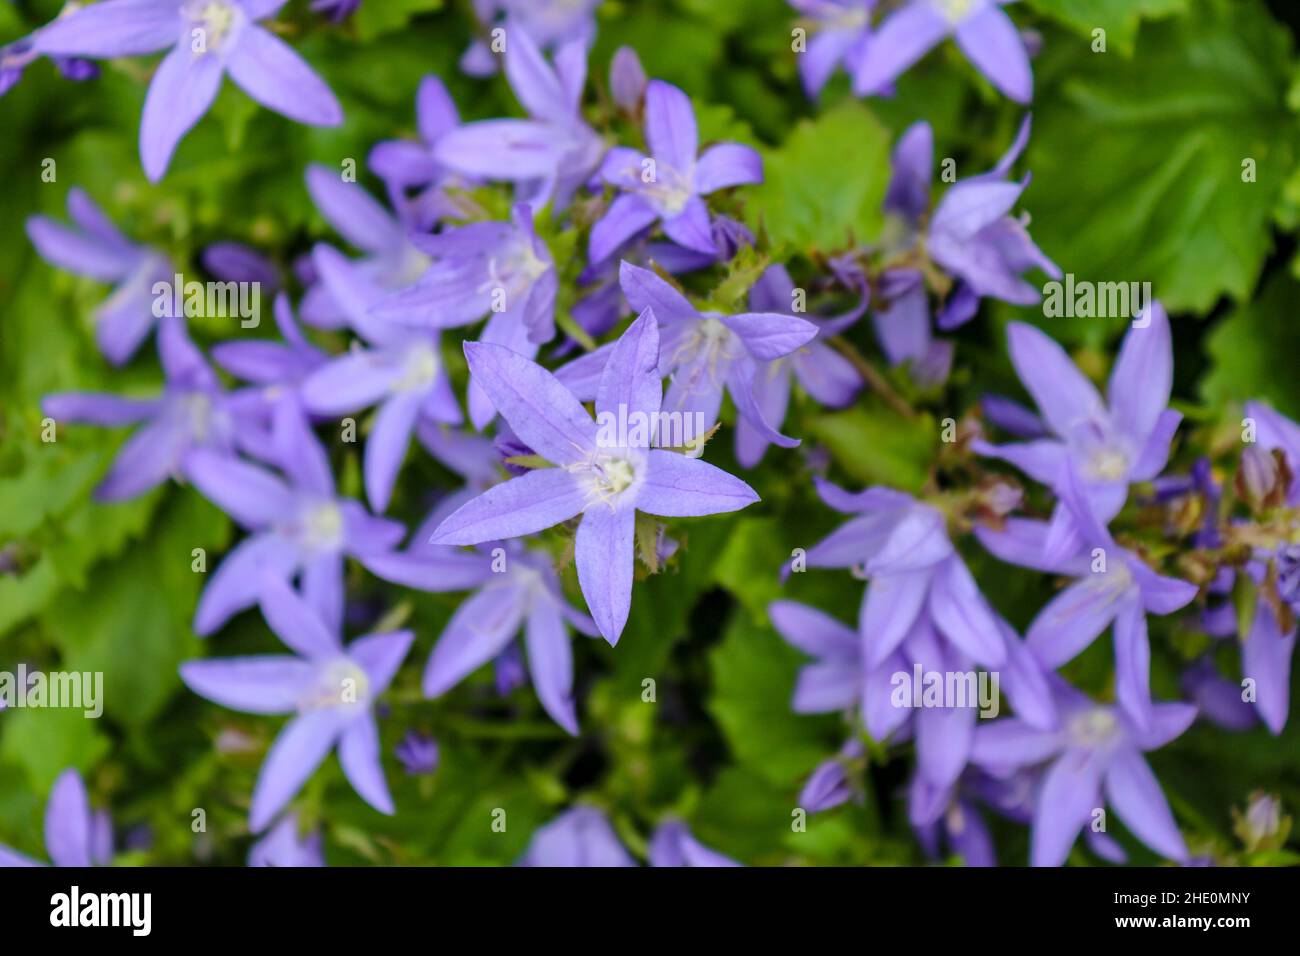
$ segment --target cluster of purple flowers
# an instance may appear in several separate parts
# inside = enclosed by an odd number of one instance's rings
[[[1026,272],[1060,275],[1013,213],[1029,181],[1010,178],[1029,135],[1029,119],[993,170],[953,183],[936,203],[931,197],[934,131],[920,122],[898,140],[881,241],[836,257],[826,278],[853,306],[835,318],[804,317],[788,267],[773,263],[748,289],[748,312],[689,296],[671,275],[727,264],[755,237],[716,209],[721,191],[763,181],[760,153],[740,143],[701,144],[689,95],[645,74],[631,50],[615,56],[609,85],[625,117],[642,121],[642,144],[612,146],[582,113],[594,3],[541,4],[476,2],[485,37],[465,54],[466,69],[487,74],[498,62],[487,36],[504,29],[503,74],[528,117],[464,122],[439,78],[426,77],[415,101],[419,139],[380,142],[369,156],[387,203],[321,166],[306,170],[306,190],[353,253],[321,241],[297,270],[308,281],[296,309],[284,291],[274,301],[279,340],[230,340],[212,348],[218,375],[177,317],[153,318],[151,288],[176,271],[165,253],[131,241],[78,189],[67,196],[72,226],[34,216],[27,232],[47,262],[116,286],[97,316],[100,349],[112,364],[128,362],[154,330],[165,384],[153,399],[79,393],[48,396],[44,411],[58,420],[138,427],[97,489],[100,500],[126,500],[173,478],[194,487],[246,531],[206,584],[193,624],[205,636],[253,606],[293,654],[191,660],[180,671],[191,690],[235,711],[291,715],[268,752],[252,794],[249,830],[263,835],[249,862],[314,866],[323,861],[319,834],[303,834],[290,802],[332,750],[359,796],[383,814],[395,810],[381,764],[378,700],[398,675],[415,635],[396,629],[345,641],[348,557],[379,578],[420,591],[468,592],[437,641],[423,676],[423,694],[436,698],[490,662],[504,691],[530,678],[543,709],[571,735],[580,731],[570,630],[617,644],[632,609],[637,554],[672,552],[660,520],[736,512],[760,500],[747,482],[699,458],[729,396],[736,412],[735,456],[743,469],[800,440],[782,433],[794,383],[824,407],[848,406],[865,386],[863,370],[835,343],[868,309],[885,357],[928,387],[946,380],[953,344],[933,337],[969,321],[985,296],[1024,306],[1040,299]],[[807,781],[800,803],[818,811],[852,798],[871,744],[915,743],[909,816],[927,850],[947,845],[973,865],[994,862],[980,806],[1033,826],[1033,863],[1060,865],[1081,830],[1102,858],[1122,859],[1120,844],[1089,824],[1107,803],[1155,853],[1184,862],[1189,853],[1144,754],[1181,735],[1197,707],[1151,699],[1147,618],[1186,608],[1199,586],[1158,573],[1148,554],[1117,542],[1110,528],[1137,486],[1161,478],[1181,416],[1173,410],[1170,322],[1154,303],[1124,340],[1104,399],[1055,341],[1028,324],[1008,327],[1010,356],[1038,413],[1001,398],[986,402],[986,417],[1023,442],[971,444],[974,457],[1012,465],[1052,494],[1049,520],[998,512],[973,533],[1001,561],[1072,580],[1019,636],[982,593],[953,537],[964,521],[939,495],[924,499],[881,486],[853,493],[819,480],[820,497],[849,521],[806,552],[809,567],[849,569],[867,581],[856,630],[793,600],[771,605],[771,621],[788,641],[817,659],[799,674],[794,710],[852,714],[851,739]],[[41,28],[22,50],[60,58],[136,56],[169,47],[147,96],[139,143],[146,176],[161,178],[178,143],[212,102],[224,73],[261,104],[306,124],[342,122],[335,97],[287,45],[259,25],[283,0],[106,0]],[[910,0],[877,19],[874,0],[796,0],[813,33],[800,69],[812,95],[843,62],[859,95],[884,95],[903,71],[949,35],[997,88],[1021,103],[1031,98],[1030,60],[1018,32],[995,0]],[[1282,602],[1259,601],[1251,634],[1242,636],[1244,671],[1258,682],[1258,715],[1276,733],[1285,721],[1300,560],[1282,546],[1241,569],[1257,583],[1275,580]],[[522,862],[531,865],[634,865],[603,811],[580,805],[537,832]],[[970,706],[900,707],[890,701],[893,674],[997,671],[1015,715],[981,724]],[[414,441],[463,480],[414,532],[385,515]],[[103,820],[91,816],[79,778],[64,776],[50,801],[71,807],[46,836],[55,863],[104,858]],[[1260,407],[1258,446],[1279,453],[1255,464],[1260,493],[1300,503],[1300,427]],[[321,433],[368,409],[361,502],[340,495]],[[1115,703],[1092,701],[1055,673],[1111,627],[1115,647]],[[670,819],[651,836],[653,865],[732,865]],[[278,280],[274,269],[238,246],[220,245],[204,259],[210,271]],[[590,222],[581,273],[555,257],[544,236]],[[397,752],[410,773],[431,773],[439,762],[436,741],[411,734]],[[490,220],[471,193],[495,182],[514,190],[509,217]],[[460,392],[441,337],[461,328],[468,380]],[[299,323],[353,337],[341,355],[315,345]],[[585,612],[566,595],[557,541],[571,555]],[[580,289],[567,336],[557,306],[564,281]],[[583,336],[609,339],[550,371],[537,358],[565,359]],[[1189,696],[1208,712],[1214,674],[1202,672]],[[686,444],[665,440],[669,421],[701,423]],[[608,439],[607,416],[649,423]]]

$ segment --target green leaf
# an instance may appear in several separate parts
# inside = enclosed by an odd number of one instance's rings
[[[359,39],[369,41],[382,34],[404,28],[412,18],[421,13],[439,10],[443,5],[443,0],[383,0],[376,3],[362,3],[353,16],[353,20]]]
[[[100,721],[86,718],[80,709],[15,709],[4,716],[4,734],[0,741],[0,758],[21,767],[26,771],[30,786],[37,794],[47,794],[57,777],[70,766],[86,771],[109,750],[109,741],[100,731]]]
[[[1126,56],[1132,56],[1141,20],[1158,18],[1186,12],[1189,0],[1029,0],[1027,6],[1075,30],[1087,38],[1084,49],[1092,51],[1095,30],[1105,30],[1106,51],[1116,50]]]
[[[834,735],[826,732],[837,725],[837,718],[796,715],[789,709],[797,672],[807,659],[787,644],[769,626],[757,624],[748,614],[735,615],[721,643],[711,655],[715,692],[709,708],[724,732],[737,761],[776,785],[787,787],[800,780],[836,746]]]
[[[839,464],[866,485],[881,483],[916,493],[925,484],[936,447],[937,427],[933,418],[926,414],[906,421],[884,406],[873,403],[819,416],[807,421],[808,431],[829,448]]]
[[[1269,220],[1295,164],[1300,126],[1284,104],[1290,73],[1288,32],[1259,4],[1232,4],[1224,0],[1199,0],[1192,15],[1144,25],[1133,59],[1100,54],[1084,58],[1051,35],[1038,70],[1042,81],[1036,104],[1028,167],[1035,177],[1024,199],[1033,216],[1032,235],[1063,270],[1089,281],[1151,281],[1154,294],[1172,311],[1207,312],[1224,293],[1242,301],[1249,296],[1272,245]],[[1256,182],[1243,182],[1243,161],[1254,160]],[[1072,327],[1076,338],[1097,321],[1089,319]]]
[[[752,228],[765,228],[774,246],[828,253],[874,238],[882,225],[881,204],[889,175],[889,133],[864,105],[850,100],[812,120],[801,120],[781,147],[763,151],[765,182],[747,192],[746,215]]]
[[[1300,350],[1300,329],[1296,325],[1295,304],[1300,298],[1300,282],[1281,272],[1271,276],[1256,299],[1238,306],[1207,336],[1205,349],[1214,364],[1201,383],[1201,396],[1208,402],[1218,405],[1252,399],[1265,399],[1286,415],[1300,419],[1300,384],[1295,373],[1295,356]]]

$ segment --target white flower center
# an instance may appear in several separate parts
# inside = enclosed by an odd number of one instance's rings
[[[192,25],[190,37],[192,50],[197,53],[211,52],[219,49],[236,24],[240,11],[226,0],[191,0],[183,12]]]
[[[1121,449],[1111,446],[1103,446],[1093,451],[1088,461],[1087,469],[1091,477],[1101,480],[1114,481],[1122,480],[1127,476],[1130,464],[1126,453]]]
[[[300,710],[305,711],[333,708],[346,709],[360,709],[368,705],[370,697],[369,679],[365,671],[346,658],[340,658],[329,662],[320,668],[314,680],[298,703]]]
[[[430,342],[420,342],[410,347],[405,360],[402,377],[393,384],[393,391],[424,391],[431,387],[440,369],[440,362],[436,351]]]
[[[960,22],[973,12],[978,4],[978,0],[934,0],[938,10],[952,23]]]
[[[1068,723],[1068,733],[1077,746],[1088,749],[1096,749],[1108,742],[1118,732],[1119,722],[1112,712],[1105,708],[1096,707],[1075,715]]]
[[[302,516],[301,533],[301,541],[305,548],[315,554],[335,552],[341,549],[343,542],[344,521],[342,511],[333,501],[327,501],[309,507]]]

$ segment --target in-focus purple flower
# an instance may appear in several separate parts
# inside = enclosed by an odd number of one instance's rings
[[[976,728],[971,760],[1000,776],[1017,769],[1047,764],[1036,796],[1031,845],[1031,863],[1035,866],[1061,866],[1080,831],[1094,822],[1096,812],[1109,804],[1131,832],[1156,853],[1182,863],[1189,855],[1158,781],[1141,753],[1158,749],[1181,735],[1196,717],[1196,708],[1184,703],[1162,703],[1153,705],[1149,729],[1139,729],[1121,709],[1098,704],[1053,676],[1052,687],[1062,719],[1057,729],[1035,729],[1016,717],[1002,718]]]
[[[818,402],[832,409],[849,405],[865,383],[850,361],[820,338],[837,334],[857,320],[866,308],[865,302],[844,315],[817,323],[818,337],[786,356],[757,364],[752,384],[755,403],[764,421],[779,431],[784,422],[789,404],[792,377]],[[769,266],[750,290],[749,305],[756,313],[792,313],[794,285],[784,265]],[[742,467],[754,467],[760,462],[770,442],[742,416],[736,423],[736,456]]]
[[[854,92],[860,95],[878,94],[929,51],[951,35],[963,53],[996,88],[1015,101],[1027,104],[1033,97],[1033,80],[1028,51],[1014,23],[1000,7],[1015,0],[913,0],[882,18],[866,47],[865,56],[854,72]]]
[[[610,256],[627,240],[658,221],[668,238],[686,248],[709,254],[717,253],[707,205],[701,197],[723,188],[763,181],[762,160],[755,149],[738,143],[716,143],[697,158],[698,132],[691,100],[681,89],[659,80],[651,80],[646,90],[644,131],[651,157],[627,147],[613,147],[606,155],[599,172],[604,181],[622,191],[591,230],[588,254],[594,264]]]
[[[425,591],[440,592],[475,589],[475,593],[462,602],[437,641],[424,674],[423,689],[427,697],[441,696],[479,667],[501,656],[522,628],[528,652],[528,666],[537,694],[548,714],[570,734],[579,732],[573,697],[573,666],[568,627],[593,637],[597,632],[595,624],[587,615],[572,608],[564,598],[550,557],[541,552],[530,552],[511,541],[494,555],[485,548],[474,554],[425,542],[447,516],[446,508],[440,509],[414,534],[412,547],[404,552],[368,557],[363,562],[369,571],[386,580]]]
[[[618,838],[606,815],[596,807],[580,806],[567,811],[535,831],[529,845],[516,865],[528,867],[631,867],[638,865]]]
[[[594,10],[602,0],[472,0],[475,15],[484,32],[508,24],[522,29],[536,46],[543,51],[555,51],[565,43],[576,42],[589,47],[596,32]],[[461,57],[461,69],[470,76],[480,77],[491,76],[497,72],[497,58],[488,43],[476,38]],[[506,26],[506,47],[508,51],[511,33]]]
[[[140,135],[140,156],[148,179],[156,183],[165,174],[177,144],[207,111],[215,99],[224,73],[258,103],[302,124],[333,126],[342,122],[342,110],[332,92],[291,47],[255,22],[275,14],[286,0],[105,0],[55,20],[34,34],[35,50],[46,55],[80,56],[101,59],[148,54],[171,47],[153,76],[145,102]]]
[[[529,113],[530,119],[495,119],[468,123],[441,136],[433,155],[444,166],[471,178],[513,182],[518,186],[518,200],[541,207],[549,201],[556,212],[565,208],[578,188],[588,182],[605,153],[605,143],[582,118],[580,109],[587,68],[587,47],[582,40],[567,41],[556,49],[554,68],[545,61],[539,48],[524,29],[509,25],[504,67],[513,92]]]
[[[693,836],[686,824],[680,820],[670,819],[660,824],[651,836],[648,852],[649,864],[655,867],[736,867],[742,864],[706,846]]]
[[[83,867],[107,865],[112,859],[112,826],[107,811],[92,811],[84,782],[76,769],[67,769],[55,781],[46,807],[44,831],[46,851],[53,865],[59,867]],[[0,844],[0,867],[31,867],[45,864]]]
[[[1149,728],[1153,710],[1149,683],[1150,655],[1146,614],[1167,615],[1182,608],[1195,598],[1198,589],[1194,584],[1156,574],[1138,555],[1116,544],[1104,526],[1092,516],[1078,481],[1069,476],[1061,492],[1064,507],[1071,512],[1081,546],[1078,552],[1063,560],[1046,556],[1053,526],[1046,522],[1015,518],[1009,519],[1001,531],[977,526],[975,535],[990,552],[1005,561],[1049,573],[1067,575],[1077,579],[1043,608],[1030,625],[1025,638],[1035,657],[1047,668],[1054,669],[1073,659],[1113,623],[1117,700],[1137,727]]]
[[[798,56],[798,67],[806,94],[815,99],[841,63],[853,78],[869,63],[869,51],[872,37],[871,18],[876,0],[789,0],[806,23],[800,22],[811,33],[807,48]]]
[[[179,668],[182,679],[196,693],[223,706],[247,713],[293,715],[271,746],[254,787],[250,812],[250,830],[258,833],[268,826],[337,745],[343,772],[357,793],[374,808],[387,815],[395,812],[381,764],[378,724],[373,713],[375,701],[389,686],[415,637],[410,631],[372,634],[356,639],[345,648],[337,631],[280,578],[263,577],[258,596],[270,628],[297,656],[283,655],[187,661]]]
[[[457,109],[442,80],[432,74],[421,79],[416,96],[416,122],[419,141],[400,139],[382,141],[373,147],[368,158],[369,167],[386,183],[391,201],[418,230],[425,231],[446,218],[465,218],[470,209],[443,187],[469,185],[469,181],[455,175],[436,159],[435,152],[441,138],[461,125]]]
[[[1011,323],[1007,329],[1011,359],[1022,382],[1035,401],[1049,437],[1017,444],[996,446],[981,440],[971,445],[978,453],[1003,459],[1060,494],[1067,481],[1077,481],[1097,522],[1107,524],[1127,501],[1129,483],[1152,480],[1164,469],[1182,414],[1168,408],[1173,372],[1172,341],[1168,318],[1159,303],[1152,303],[1126,335],[1109,381],[1106,402],[1060,346],[1039,329],[1022,323]],[[1047,544],[1049,561],[1071,558],[1078,549],[1078,537],[1067,512],[1059,508]]]
[[[319,830],[301,832],[297,814],[290,812],[283,815],[280,819],[249,851],[248,867],[308,868],[325,867],[323,840]]]
[[[118,501],[136,497],[170,478],[191,476],[187,455],[198,449],[210,449],[214,454],[231,455],[240,437],[239,422],[243,413],[240,400],[222,391],[220,382],[195,345],[188,339],[181,319],[169,318],[163,320],[158,339],[158,350],[166,380],[162,395],[153,399],[131,399],[108,394],[71,392],[47,395],[42,403],[43,412],[58,421],[84,422],[107,427],[144,423],[120,449],[115,462],[94,492],[96,500]]]
[[[648,80],[639,58],[634,49],[628,46],[621,46],[615,53],[611,60],[609,81],[611,96],[617,106],[628,114],[636,114],[640,109],[646,90]]]
[[[579,584],[601,634],[613,645],[618,640],[629,614],[632,585],[636,511],[664,517],[700,516],[739,510],[759,499],[746,483],[702,461],[634,441],[636,434],[629,432],[629,447],[604,447],[595,421],[564,385],[545,369],[500,345],[465,343],[465,353],[472,373],[519,439],[556,467],[540,468],[496,486],[465,505],[440,524],[430,543],[465,545],[528,535],[581,515],[574,545]],[[615,344],[601,379],[595,403],[597,413],[657,421],[662,401],[659,330],[653,311],[646,309]]]
[[[466,325],[490,316],[480,336],[482,342],[501,345],[531,360],[541,345],[555,336],[555,300],[559,281],[550,251],[535,231],[531,207],[521,204],[513,207],[511,221],[474,223],[415,239],[416,246],[433,258],[430,267],[416,283],[383,298],[370,307],[370,317],[389,326],[440,329]],[[472,375],[467,399],[472,423],[481,431],[495,417],[495,408]]]
[[[765,441],[784,447],[796,447],[800,442],[781,434],[763,416],[754,397],[754,380],[761,364],[789,355],[815,338],[818,326],[787,313],[747,313],[732,315],[699,312],[681,293],[655,273],[624,261],[620,265],[620,284],[630,306],[638,313],[650,308],[658,321],[661,350],[658,362],[660,371],[671,379],[663,404],[663,412],[697,416],[705,429],[718,421],[724,390],[730,394],[739,414]],[[599,348],[561,368],[556,376],[583,402],[593,399],[613,347],[612,343]]]
[[[439,762],[439,749],[437,741],[433,738],[411,730],[395,748],[395,753],[408,775],[416,776],[433,774]]]
[[[315,611],[333,631],[342,627],[344,557],[387,552],[405,535],[401,524],[371,516],[360,503],[337,497],[327,455],[296,405],[284,402],[276,407],[272,438],[277,463],[284,477],[226,452],[202,449],[189,453],[185,470],[196,489],[251,533],[225,557],[200,596],[193,629],[202,636],[214,632],[234,614],[255,604],[268,574],[286,582],[300,573],[302,592]]]
[[[96,310],[96,340],[102,354],[115,365],[121,365],[133,356],[158,321],[153,308],[155,282],[171,282],[175,271],[169,259],[158,250],[131,242],[112,223],[84,191],[75,187],[69,190],[67,201],[69,215],[74,225],[70,227],[43,215],[31,216],[26,223],[27,234],[40,255],[48,262],[62,269],[114,285],[114,291]]]

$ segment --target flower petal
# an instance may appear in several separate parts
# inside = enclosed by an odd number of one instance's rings
[[[266,107],[300,123],[319,126],[335,126],[342,123],[343,113],[340,104],[330,89],[314,70],[287,44],[263,28],[250,23],[243,27],[227,59],[227,66],[232,80],[252,98]]]
[[[214,55],[192,53],[187,43],[181,43],[163,58],[149,86],[145,101],[140,130],[140,153],[146,175],[151,182],[158,182],[166,171],[178,143],[206,112],[215,98],[220,85],[223,71],[221,59]]]
[[[308,712],[292,719],[276,738],[260,770],[252,795],[250,814],[250,829],[256,833],[266,828],[285,805],[293,798],[332,749],[340,734],[340,717],[334,708],[323,708]]]
[[[605,639],[612,645],[616,644],[626,623],[630,607],[634,558],[634,526],[635,512],[632,507],[610,507],[598,504],[585,513],[579,525],[575,541],[575,558],[580,586],[592,616]]]
[[[652,449],[648,452],[645,478],[635,503],[637,510],[663,517],[693,517],[737,511],[759,500],[758,495],[743,481],[704,461],[661,449]]]
[[[572,474],[560,468],[545,468],[531,471],[495,486],[462,506],[439,525],[428,543],[443,545],[465,545],[517,537],[543,530],[576,516],[587,504],[587,492]]]
[[[187,661],[180,666],[180,677],[194,693],[228,708],[246,713],[265,714],[287,714],[295,711],[313,675],[312,664],[308,661],[286,655]]]

